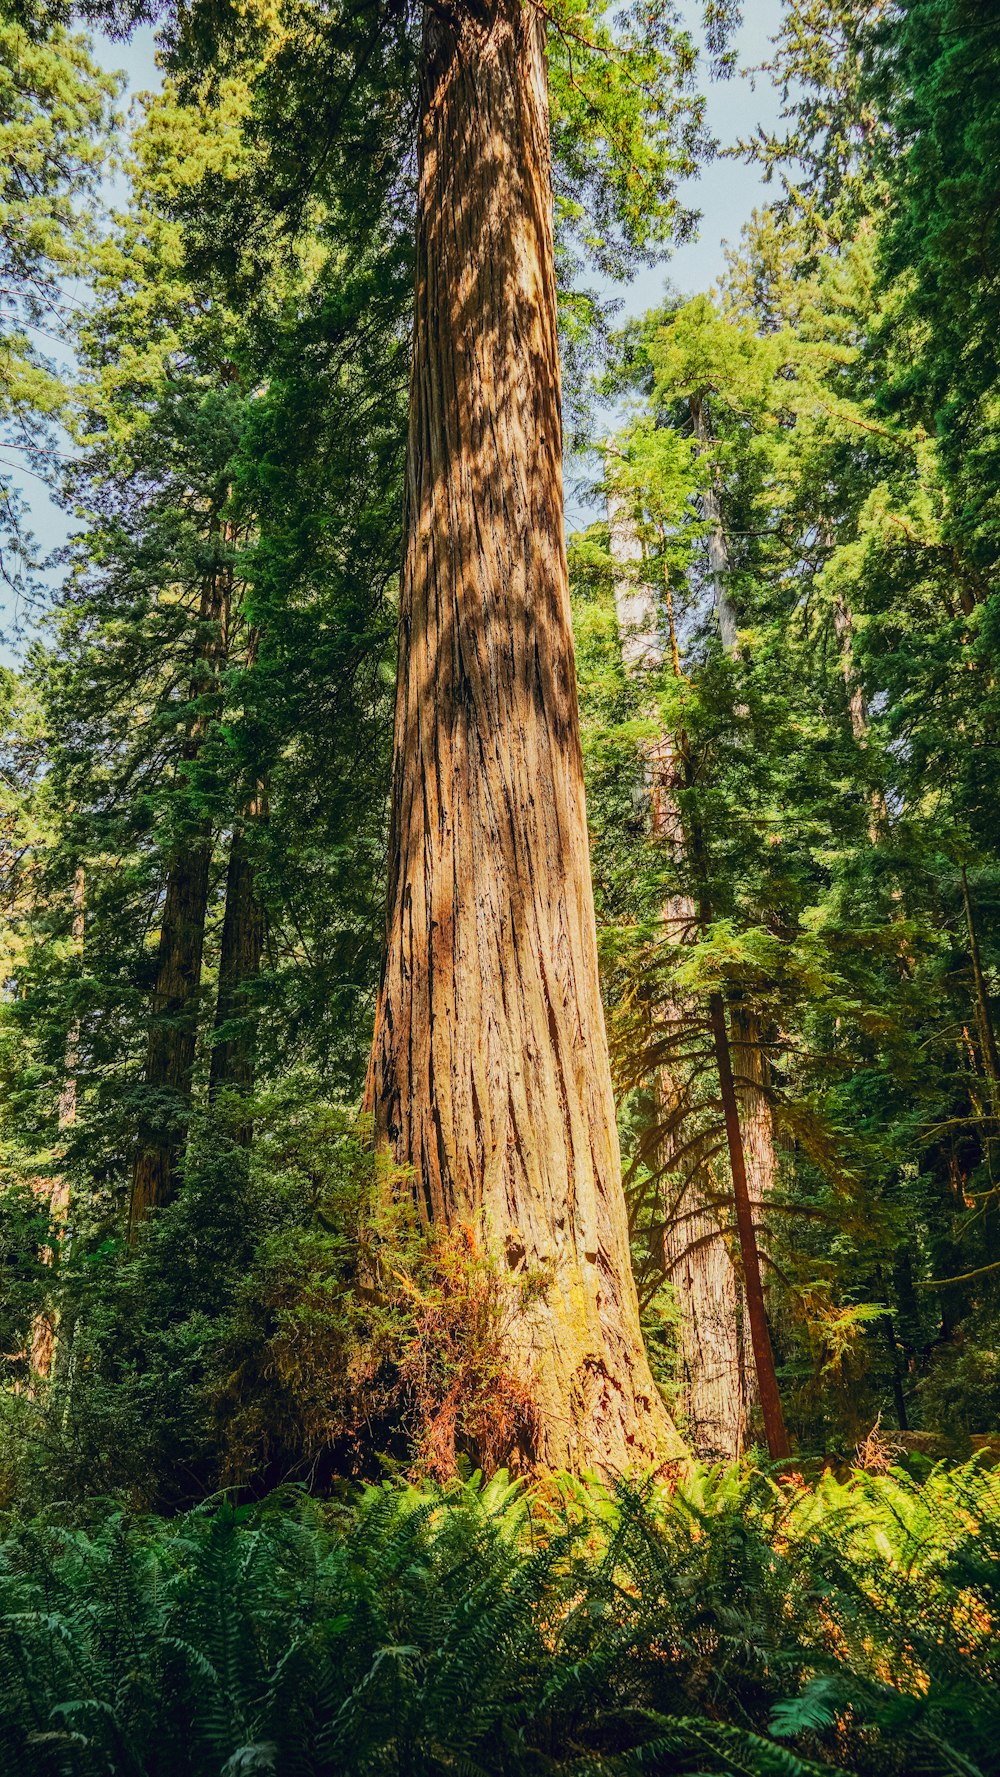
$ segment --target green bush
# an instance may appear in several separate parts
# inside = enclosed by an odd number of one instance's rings
[[[425,1231],[418,1225],[409,1181],[374,1155],[363,1124],[292,1081],[253,1104],[255,1138],[251,1152],[227,1134],[225,1106],[193,1131],[180,1195],[152,1219],[133,1252],[116,1236],[75,1237],[54,1270],[35,1265],[55,1290],[59,1327],[54,1375],[31,1391],[0,1394],[0,1503],[115,1493],[138,1508],[177,1511],[226,1486],[257,1496],[293,1479],[317,1486],[413,1470],[443,1481],[461,1465],[496,1467],[531,1442],[533,1404],[505,1357],[510,1318],[544,1283],[532,1274],[512,1283],[481,1230]],[[233,1117],[246,1120],[246,1105],[240,1100]]]

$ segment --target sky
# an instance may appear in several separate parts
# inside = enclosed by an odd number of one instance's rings
[[[702,212],[697,238],[675,250],[667,264],[641,271],[626,293],[626,312],[639,315],[657,304],[666,283],[685,295],[709,289],[725,269],[724,246],[737,244],[743,224],[749,220],[753,209],[767,200],[768,190],[756,165],[721,156],[704,166],[697,177],[682,184],[680,195],[685,204]],[[707,128],[724,149],[753,136],[759,126],[772,129],[778,121],[780,96],[767,75],[752,76],[751,70],[769,58],[769,45],[780,24],[783,0],[743,0],[744,22],[735,39],[739,71],[727,80],[707,83]],[[699,10],[696,0],[690,0],[683,10],[695,19]]]
[[[758,168],[737,159],[719,158],[705,165],[696,179],[685,182],[680,191],[683,203],[702,212],[697,237],[676,250],[667,262],[641,270],[632,283],[618,292],[623,302],[622,317],[643,313],[659,302],[667,285],[689,295],[710,288],[724,270],[724,247],[737,242],[743,225],[767,194]],[[782,0],[744,0],[745,19],[735,41],[740,71],[725,81],[707,83],[707,127],[724,148],[753,135],[758,126],[772,127],[777,119],[778,97],[767,76],[752,77],[750,71],[767,58],[769,41],[779,25]],[[159,85],[153,29],[143,26],[125,44],[97,36],[96,53],[106,68],[125,73],[130,97]],[[72,526],[27,464],[12,476],[28,509],[30,526],[42,551],[49,552],[64,542]],[[575,497],[568,501],[567,519],[572,527],[593,514]],[[24,615],[5,609],[0,595],[0,625],[9,632],[11,621]],[[685,0],[684,9],[695,25],[700,0]],[[108,188],[109,202],[121,199],[125,192],[117,183]],[[12,659],[11,649],[0,647],[0,656]]]

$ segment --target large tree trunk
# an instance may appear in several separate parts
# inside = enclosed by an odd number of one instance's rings
[[[674,1151],[676,1141],[668,1137],[660,1143],[658,1163],[666,1182],[661,1189],[664,1219],[662,1256],[663,1270],[677,1291],[684,1408],[688,1434],[698,1454],[708,1459],[735,1459],[745,1450],[751,1386],[749,1337],[744,1335],[744,1298],[731,1258],[708,1165],[699,1159],[679,1161]],[[626,503],[612,494],[608,502],[610,552],[615,569],[614,592],[623,663],[630,676],[663,667],[665,644],[655,591],[642,571],[643,548]],[[680,767],[674,740],[665,734],[648,751],[652,837],[679,861],[686,849],[676,794]],[[698,923],[696,905],[689,896],[672,896],[662,909],[665,934],[674,943],[688,942]],[[677,1124],[684,1089],[669,1065],[657,1068],[656,1091],[664,1129]],[[660,1019],[668,1029],[684,1020],[686,1008],[671,1000],[660,1007]],[[680,1190],[675,1181],[686,1172]]]
[[[481,1215],[514,1272],[541,1267],[549,1280],[543,1297],[513,1325],[511,1347],[537,1407],[537,1460],[552,1465],[620,1470],[681,1449],[651,1377],[639,1329],[597,964],[563,526],[562,452],[545,59],[541,15],[510,0],[486,15],[467,7],[425,13],[420,99],[416,300],[391,828],[387,947],[367,1093],[377,1135],[413,1172],[426,1216],[450,1226]]]
[[[128,1238],[131,1244],[151,1210],[165,1206],[176,1192],[178,1161],[186,1139],[197,1038],[200,989],[212,850],[211,824],[201,817],[189,823],[169,857],[147,1043],[144,1108],[141,1116],[129,1209]],[[177,786],[179,798],[184,803],[192,766],[196,763],[212,720],[207,701],[224,652],[229,586],[224,572],[208,573],[202,586],[191,693],[194,715],[182,749]]]

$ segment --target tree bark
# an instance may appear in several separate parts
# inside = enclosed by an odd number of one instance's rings
[[[762,1285],[756,1232],[746,1170],[740,1119],[732,1070],[730,1044],[722,995],[713,993],[709,1004],[729,1150],[737,1225],[743,1268],[747,1308],[759,1396],[769,1454],[775,1462],[787,1458],[790,1450],[776,1376]]]
[[[617,1471],[679,1453],[682,1448],[651,1377],[639,1327],[597,964],[563,525],[562,452],[544,31],[536,10],[508,0],[492,9],[426,10],[421,74],[415,319],[391,821],[387,945],[366,1098],[379,1140],[412,1169],[426,1217],[451,1225],[480,1216],[515,1274],[540,1269],[545,1293],[515,1318],[512,1358],[530,1387],[537,1415],[536,1461],[549,1465]]]
[[[751,1008],[741,1006],[732,1010],[734,1047],[738,1073],[736,1092],[741,1153],[738,1164],[745,1170],[751,1202],[762,1216],[775,1184],[777,1172],[772,1113],[767,1091],[767,1064],[757,1020]],[[702,499],[704,518],[708,526],[707,544],[715,613],[722,645],[730,656],[736,656],[739,644],[736,613],[729,594],[730,555],[725,533],[719,471],[715,467]],[[694,394],[689,401],[693,431],[702,452],[710,450],[713,438],[706,395]],[[741,1350],[754,1345],[748,1294],[744,1300],[739,1334]]]
[[[158,950],[156,979],[152,999],[145,1074],[147,1097],[139,1132],[139,1151],[134,1168],[129,1220],[129,1239],[131,1243],[151,1210],[165,1206],[175,1194],[177,1163],[186,1137],[197,1036],[197,1023],[211,855],[211,833],[203,824],[184,847],[174,853],[169,867]]]
[[[265,912],[256,894],[253,863],[247,840],[247,824],[265,817],[266,797],[261,789],[248,804],[244,821],[234,824],[229,853],[215,1023],[216,1035],[211,1054],[209,1096],[213,1102],[222,1089],[233,1089],[247,1096],[252,1090],[255,1076],[257,1021],[255,1009],[247,1002],[247,987],[259,975],[266,930]],[[248,1120],[237,1125],[236,1138],[243,1145],[250,1145],[252,1130]]]

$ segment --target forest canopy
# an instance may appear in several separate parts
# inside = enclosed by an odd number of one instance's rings
[[[9,613],[0,706],[0,1748],[26,1773],[491,1772],[999,1772],[995,1619],[1000,1528],[1000,766],[1000,361],[997,342],[1000,18],[987,0],[786,0],[762,70],[778,121],[725,148],[709,129],[709,84],[736,77],[737,7],[570,0],[246,0],[4,0],[0,13],[0,574]],[[764,194],[714,284],[629,315],[615,293],[693,236],[692,177],[723,153],[761,168]],[[159,83],[126,108],[115,53],[153,24]],[[64,513],[69,541],[48,556],[33,534],[35,486]],[[581,523],[566,524],[566,473],[588,484]]]

